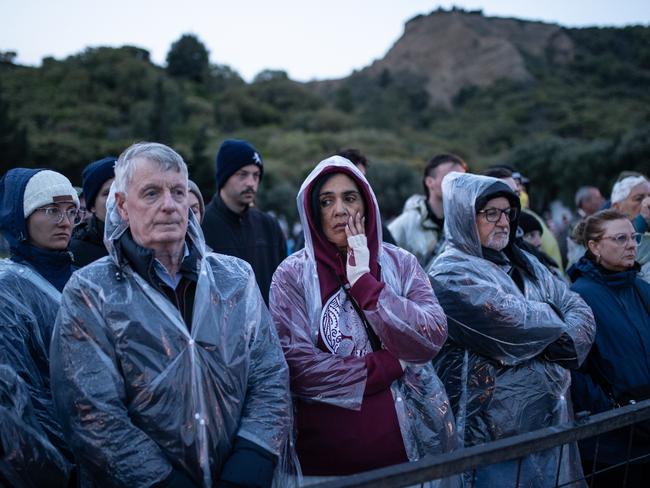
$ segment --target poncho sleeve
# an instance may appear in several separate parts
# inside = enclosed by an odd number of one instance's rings
[[[493,359],[505,365],[515,365],[541,354],[550,345],[560,338],[568,329],[567,325],[550,304],[529,299],[520,292],[508,276],[486,260],[475,258],[460,258],[447,254],[441,256],[434,264],[430,271],[430,277],[435,292],[448,318],[449,338],[477,353]]]
[[[290,371],[292,393],[303,399],[331,404],[345,408],[358,410],[361,406],[364,394],[371,394],[384,388],[388,388],[392,382],[403,374],[402,370],[395,356],[388,351],[372,352],[363,357],[345,357],[322,351],[316,345],[316,338],[312,336],[310,319],[306,309],[305,290],[302,284],[302,273],[296,260],[288,259],[283,262],[274,275],[270,295],[270,309]]]

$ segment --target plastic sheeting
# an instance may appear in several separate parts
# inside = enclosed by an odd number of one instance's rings
[[[443,180],[443,197],[446,215],[445,226],[447,248],[433,263],[429,273],[435,292],[448,317],[449,341],[434,362],[453,405],[459,433],[466,447],[569,421],[572,417],[569,368],[577,368],[585,359],[595,336],[595,324],[591,310],[583,300],[530,255],[525,255],[532,265],[536,280],[525,278],[523,294],[508,274],[508,267],[501,267],[483,258],[476,224],[475,201],[496,179],[457,173],[452,173]],[[582,473],[576,445],[563,448],[561,460],[558,448],[524,458],[521,474],[521,486],[554,486],[559,462],[560,466],[560,484],[580,477]],[[503,463],[478,470],[477,486],[513,486],[517,473],[516,463]]]
[[[413,461],[427,454],[447,452],[457,444],[453,417],[447,396],[429,360],[438,352],[446,337],[445,318],[424,272],[413,255],[389,244],[383,244],[378,251],[382,280],[386,285],[380,294],[376,309],[363,312],[385,347],[399,358],[408,362],[404,375],[393,383],[391,387],[400,428],[408,458]],[[343,356],[322,351],[316,344],[323,309],[311,235],[303,205],[306,190],[310,184],[327,166],[346,166],[363,184],[368,185],[363,175],[344,158],[332,157],[320,163],[303,183],[297,198],[299,212],[305,235],[305,248],[285,260],[275,273],[271,289],[270,306],[292,374],[292,392],[302,399],[358,410],[362,403],[367,374],[364,357]],[[348,299],[342,288],[338,293],[345,309]],[[378,238],[381,243],[381,222],[379,217],[376,221]],[[379,215],[376,199],[370,188],[375,212]],[[351,318],[343,313],[340,318],[342,322]]]
[[[109,197],[105,239],[110,255],[76,272],[65,289],[53,336],[51,351],[53,392],[57,409],[63,421],[65,434],[79,463],[83,478],[104,486],[149,486],[166,478],[174,465],[201,486],[213,487],[238,435],[279,456],[274,481],[278,486],[291,486],[295,472],[293,448],[290,442],[291,412],[287,367],[269,314],[262,299],[250,266],[242,260],[209,252],[205,245],[199,225],[191,214],[187,236],[201,255],[191,331],[186,326],[178,309],[119,258],[115,243],[128,226],[118,215],[112,190]]]
[[[11,367],[5,364],[0,364],[0,482],[4,482],[15,488],[48,486],[49,487],[63,487],[67,486],[70,465],[58,450],[48,439],[46,432],[43,430],[32,405],[30,389]]]
[[[24,383],[20,390],[27,389],[33,409],[33,416],[51,444],[50,448],[60,451],[59,456],[68,454],[59,423],[56,418],[50,389],[49,364],[49,348],[52,331],[60,303],[61,294],[36,271],[27,265],[15,263],[7,259],[0,261],[0,363],[9,367],[19,376]],[[12,448],[25,447],[19,438],[10,444]],[[26,463],[30,453],[29,448],[23,455]],[[16,403],[25,404],[24,400],[17,398]],[[10,439],[5,436],[3,443]]]

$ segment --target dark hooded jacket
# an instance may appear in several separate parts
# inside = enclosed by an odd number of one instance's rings
[[[625,398],[634,398],[634,391],[645,388],[650,393],[650,284],[638,278],[638,265],[629,270],[620,272],[609,272],[594,262],[587,256],[583,256],[570,270],[570,278],[575,281],[571,289],[579,294],[593,310],[597,326],[597,332],[594,344],[586,360],[579,370],[572,372],[573,383],[572,388],[575,410],[597,413],[611,409]],[[598,460],[604,463],[620,462],[626,458],[629,432],[626,428],[622,431],[601,436]],[[594,443],[586,443],[580,447],[582,456],[593,460]]]
[[[286,241],[277,220],[269,215],[253,207],[248,209],[242,214],[237,214],[228,208],[217,192],[210,203],[206,206],[202,227],[205,237],[206,244],[218,253],[234,256],[247,261],[253,269],[260,290],[266,304],[268,303],[269,290],[273,274],[277,267],[287,255]]]
[[[93,214],[87,222],[81,224],[75,228],[70,245],[70,249],[74,258],[74,263],[76,267],[82,267],[109,254],[103,242],[104,227],[104,223]]]
[[[304,181],[297,198],[298,209],[305,234],[305,248],[284,260],[274,275],[270,297],[270,308],[291,373],[292,392],[296,400],[297,447],[304,473],[310,475],[342,475],[449,451],[455,447],[454,423],[446,395],[429,361],[437,354],[446,337],[446,326],[443,314],[424,272],[413,255],[392,245],[381,242],[381,226],[376,198],[365,178],[350,162],[338,155],[321,162]],[[328,173],[343,173],[353,178],[364,198],[370,272],[364,274],[351,288],[347,280],[345,263],[337,249],[319,229],[312,206],[312,191],[319,178]],[[373,332],[379,341],[378,348],[372,342]],[[408,363],[403,371],[398,358]]]
[[[449,340],[433,362],[451,400],[463,446],[467,447],[571,421],[572,413],[569,392],[571,380],[569,368],[579,368],[588,352],[595,335],[595,325],[591,311],[581,298],[553,276],[539,261],[515,246],[513,231],[504,252],[483,248],[479,239],[476,213],[492,198],[503,196],[518,208],[518,199],[504,183],[493,178],[468,174],[450,173],[442,182],[445,216],[446,249],[433,263],[429,270],[430,280],[448,318]],[[514,486],[517,476],[523,486],[553,486],[557,475],[560,483],[581,478],[582,472],[577,447],[575,443],[563,449],[555,448],[526,456],[521,462],[521,472],[517,473],[517,462],[505,462],[478,469],[476,473],[476,486]],[[511,223],[511,229],[516,228],[516,221]]]
[[[29,265],[40,274],[60,292],[68,281],[74,269],[72,265],[72,254],[67,251],[54,251],[42,249],[29,244],[26,221],[24,214],[23,202],[25,189],[29,180],[42,169],[14,168],[5,174],[0,181],[0,230],[9,244],[11,260],[18,263]]]
[[[3,437],[3,457],[12,455],[8,463],[20,462],[26,473],[39,466],[44,456],[50,460],[44,461],[59,466],[62,454],[70,456],[54,411],[49,378],[49,347],[56,316],[60,305],[60,292],[72,271],[70,254],[63,252],[56,252],[40,249],[28,244],[23,207],[23,196],[28,180],[40,170],[17,168],[9,171],[0,181],[0,228],[10,245],[11,259],[0,260],[0,364],[6,365],[19,376],[29,393],[34,415],[39,424],[37,431],[45,433],[46,438],[39,441],[44,450],[26,450],[17,457],[16,446],[25,446],[25,439],[33,434],[34,427],[24,423],[25,429],[21,435],[19,428],[12,430],[17,436],[9,446],[4,444],[10,440],[7,436]],[[53,485],[65,483],[69,465],[61,473],[62,478],[50,480]]]

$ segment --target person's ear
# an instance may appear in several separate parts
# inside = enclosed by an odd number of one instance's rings
[[[430,190],[433,188],[435,180],[434,179],[432,176],[426,176],[424,179],[425,184],[428,189]]]
[[[601,253],[600,250],[600,241],[590,240],[587,243],[587,247],[590,252],[595,256],[599,257]]]
[[[116,192],[115,197],[116,205],[121,218],[127,223],[129,221],[128,216],[128,209],[124,193],[120,192]]]

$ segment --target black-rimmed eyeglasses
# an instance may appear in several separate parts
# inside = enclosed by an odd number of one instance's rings
[[[508,220],[512,222],[517,218],[520,210],[514,207],[510,207],[504,209],[494,208],[490,208],[481,210],[476,213],[480,214],[484,214],[485,218],[488,222],[495,223],[499,221],[503,213]]]

